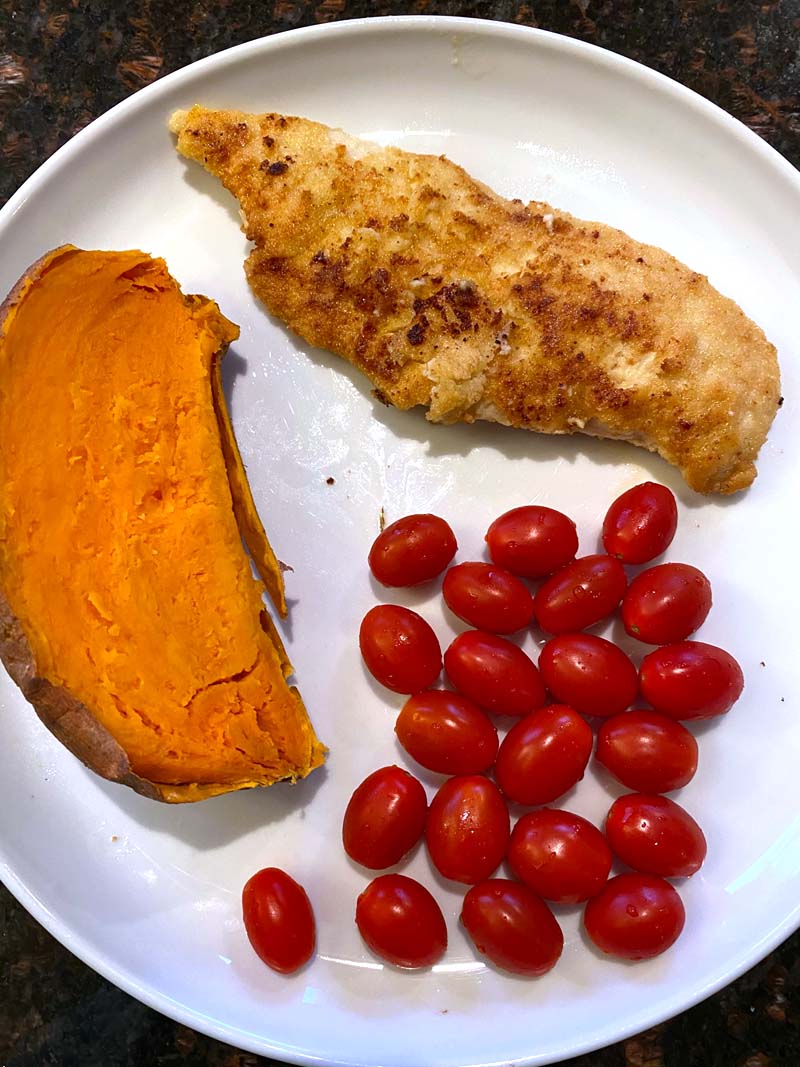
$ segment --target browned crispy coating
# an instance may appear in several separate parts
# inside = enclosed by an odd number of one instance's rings
[[[245,267],[251,286],[267,307],[307,341],[341,355],[369,376],[379,398],[402,409],[425,404],[431,421],[448,423],[481,419],[548,433],[577,433],[627,440],[657,452],[680,469],[689,485],[698,491],[728,493],[748,487],[756,474],[754,462],[778,408],[780,383],[775,349],[736,304],[667,253],[599,223],[583,222],[542,202],[505,201],[448,159],[380,147],[305,119],[274,114],[256,115],[194,107],[171,118],[180,153],[203,164],[238,198],[252,250]]]

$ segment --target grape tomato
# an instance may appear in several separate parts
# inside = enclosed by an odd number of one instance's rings
[[[703,833],[696,821],[682,806],[664,796],[637,793],[620,796],[612,805],[606,818],[605,833],[612,851],[627,865],[640,872],[670,878],[691,876],[701,867],[705,859],[707,847]]]
[[[560,957],[563,947],[563,933],[554,915],[543,901],[526,885],[506,879],[489,879],[475,886],[465,895],[460,918],[461,922],[478,951],[497,967],[510,973],[528,977],[539,977],[551,970]]]
[[[545,808],[522,815],[513,828],[508,848],[508,862],[514,874],[544,899],[557,903],[572,904],[582,902],[597,894],[607,880],[612,862],[611,851],[601,831],[581,816],[559,809]]]
[[[440,960],[447,948],[447,929],[441,910],[434,897],[422,884],[411,878],[398,874],[387,874],[375,878],[358,897],[356,908],[356,923],[363,940],[374,953],[395,966],[410,969],[432,966]]]
[[[604,619],[618,607],[626,591],[627,581],[624,569],[619,560],[607,555],[600,554],[578,558],[545,580],[539,588],[534,599],[534,612],[536,620],[542,629],[553,634],[582,630]]]
[[[399,742],[409,755],[425,768],[441,774],[458,775],[480,774],[494,763],[499,744],[497,730],[484,711],[471,701],[457,693],[444,690],[429,690],[411,696],[401,710],[396,722],[395,731]]]
[[[475,884],[489,877],[496,869],[504,857],[510,832],[510,819],[506,804],[496,785],[487,778],[480,776],[461,776],[448,779],[440,788],[431,802],[426,829],[426,841],[432,863],[444,877],[467,884]]]
[[[370,550],[368,559],[370,568],[375,579],[385,586],[394,587],[414,586],[431,580],[437,576],[449,565],[457,550],[457,542],[452,530],[444,520],[432,514],[415,514],[399,519],[387,526],[377,537]]]
[[[685,910],[678,892],[664,878],[638,873],[626,873],[609,880],[600,892],[586,904],[583,919],[585,930],[591,941],[604,953],[627,960],[636,961],[652,958],[661,954],[675,943],[685,926]]]
[[[380,870],[396,865],[414,846],[423,835],[427,813],[427,796],[421,783],[408,772],[397,766],[388,766],[374,771],[354,791],[345,811],[342,833],[344,849],[350,858],[369,869]]]
[[[551,705],[534,711],[514,725],[500,745],[495,765],[495,778],[502,792],[509,800],[528,805],[546,804],[560,797],[582,778],[592,752],[593,738],[591,729],[582,716],[569,706]]]
[[[602,529],[603,546],[608,554],[616,557],[626,564],[639,564],[648,562],[664,552],[673,540],[677,527],[677,506],[673,493],[665,486],[651,482],[645,482],[625,492],[613,502],[606,515]]]
[[[622,601],[622,619],[626,632],[644,643],[661,645],[680,642],[696,631],[706,619],[712,604],[711,585],[705,575],[695,567],[678,563],[666,563],[647,569],[633,579]]]
[[[465,562],[450,568],[445,575],[442,589],[444,600],[455,615],[476,628],[498,634],[511,634],[530,624],[533,613],[533,598],[525,585],[509,571],[496,565],[479,562]]]
[[[684,641],[658,648],[643,658],[639,674],[642,697],[659,711],[675,719],[690,720],[711,718],[726,713],[740,696],[744,685],[742,670],[736,660],[725,650],[702,642]]]
[[[517,645],[499,636],[478,630],[469,630],[457,636],[444,653],[444,666],[448,677],[457,690],[483,708],[497,714],[521,716],[544,704],[546,696],[544,685],[535,664]]]
[[[316,940],[315,920],[309,899],[303,887],[284,871],[278,868],[265,868],[253,875],[244,886],[242,897],[243,922],[250,943],[262,961],[275,971],[284,974],[293,973],[309,961],[314,952]]]
[[[414,693],[428,688],[436,681],[442,669],[442,658],[439,642],[432,628],[420,615],[410,609],[395,605],[383,604],[374,607],[368,611],[361,623],[359,641],[362,657],[371,674],[385,687],[402,694]]]
[[[632,662],[621,649],[609,641],[591,634],[569,633],[554,637],[543,646],[539,660],[539,666],[544,683],[556,699],[571,706],[583,714],[604,717],[616,714],[626,709],[635,700],[637,693],[637,672]]]
[[[485,539],[493,562],[519,576],[529,578],[540,578],[554,572],[574,558],[578,547],[578,538],[575,523],[565,515],[551,508],[535,505],[514,508],[500,516],[490,525]]]
[[[698,745],[692,734],[680,723],[655,711],[637,709],[606,719],[598,730],[596,760],[624,785],[637,792],[662,793],[682,788],[694,777],[698,761]]]

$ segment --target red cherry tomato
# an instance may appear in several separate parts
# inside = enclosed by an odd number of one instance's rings
[[[534,663],[518,646],[507,640],[484,631],[472,630],[458,635],[445,652],[444,660],[446,673],[453,684],[458,690],[481,707],[497,714],[521,716],[544,704],[546,696],[544,686]]]
[[[426,830],[426,841],[431,860],[437,869],[444,877],[467,884],[479,883],[493,873],[504,857],[510,833],[509,813],[502,795],[494,783],[482,776],[458,776],[450,779],[443,784],[431,802]]]
[[[701,642],[686,641],[661,647],[648,654],[642,661],[639,674],[642,697],[659,711],[673,718],[688,720],[711,718],[726,713],[740,696],[744,685],[743,674],[737,661],[723,649]]]
[[[607,555],[590,555],[575,560],[548,578],[537,591],[534,602],[534,613],[540,627],[551,634],[582,630],[602,620],[617,608],[625,593],[627,581],[624,569],[619,560]]]
[[[639,564],[647,562],[664,552],[672,541],[677,527],[677,506],[673,493],[666,487],[654,482],[645,482],[630,489],[615,500],[608,511],[603,524],[603,545],[608,553],[629,564]]]
[[[635,667],[625,654],[614,644],[597,636],[583,633],[557,635],[544,645],[540,654],[539,665],[545,685],[558,700],[568,704],[584,714],[606,717],[624,710],[634,701],[637,693],[637,676]]]
[[[439,642],[431,627],[421,616],[407,608],[395,605],[377,605],[366,614],[361,624],[359,638],[361,652],[367,668],[380,683],[398,693],[413,693],[426,689],[434,683],[441,672],[442,660]]]
[[[538,977],[550,971],[560,957],[563,947],[563,936],[560,926],[549,908],[528,886],[507,879],[491,879],[474,886],[465,896],[460,917],[463,925],[478,951],[497,967],[511,973],[528,977]]]
[[[456,553],[457,543],[451,527],[442,519],[432,514],[418,514],[404,517],[387,526],[379,535],[372,546],[369,555],[369,566],[376,580],[385,586],[393,587],[414,586],[433,579],[446,568]]]
[[[308,897],[303,888],[283,870],[276,868],[265,868],[253,875],[244,886],[242,897],[243,922],[251,945],[262,961],[274,970],[284,974],[292,973],[308,962],[314,952],[316,939],[314,915]]]
[[[427,812],[427,796],[421,783],[409,773],[397,766],[388,766],[372,772],[354,791],[345,811],[342,834],[345,851],[354,861],[370,869],[376,870],[391,867],[410,851],[423,835]]]
[[[710,611],[712,602],[711,585],[703,573],[693,566],[676,563],[666,563],[649,569],[639,574],[632,582],[622,602],[622,619],[627,633],[645,643],[662,645],[682,641],[701,626]]]
[[[418,968],[431,966],[440,960],[447,947],[447,932],[444,918],[437,902],[428,890],[414,879],[398,874],[387,874],[376,877],[358,897],[355,920],[363,940],[374,953],[393,965],[404,968]]]
[[[574,558],[578,547],[578,537],[574,522],[565,515],[548,507],[531,505],[516,508],[502,515],[492,523],[486,535],[490,556],[493,562],[517,575],[529,578],[538,578],[554,572]]]
[[[611,879],[596,896],[587,903],[583,918],[585,929],[590,939],[603,953],[633,961],[652,958],[664,952],[677,940],[685,925],[685,910],[679,895],[671,885],[659,877],[636,873],[626,873]]]
[[[492,765],[496,756],[499,742],[496,728],[483,711],[472,702],[459,694],[443,690],[431,690],[411,696],[400,712],[394,729],[399,742],[412,758],[429,770],[448,775],[480,774]]]
[[[527,587],[509,571],[495,565],[481,562],[465,562],[450,568],[445,575],[442,590],[445,601],[454,614],[476,628],[500,634],[509,634],[524,628],[530,623],[533,613],[533,599]]]
[[[698,759],[698,745],[692,734],[678,722],[656,712],[647,710],[634,710],[608,719],[603,722],[598,733],[596,759],[625,786],[638,792],[663,793],[681,788],[692,779],[696,771]]]
[[[508,853],[508,861],[513,873],[546,900],[568,904],[583,902],[596,894],[607,880],[612,862],[611,851],[601,831],[582,817],[563,810],[546,808],[523,815],[518,821],[511,834]]]
[[[618,798],[608,812],[605,827],[606,836],[613,852],[627,865],[641,872],[666,877],[689,877],[702,867],[707,851],[706,840],[700,827],[687,811],[669,798],[653,794],[633,793]]]
[[[591,728],[574,709],[561,705],[550,705],[533,712],[514,725],[501,744],[495,764],[495,777],[500,788],[507,799],[528,805],[537,805],[551,802],[566,792],[582,778],[592,751],[593,739]]]

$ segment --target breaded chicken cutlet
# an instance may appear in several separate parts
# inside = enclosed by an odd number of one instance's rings
[[[546,204],[503,199],[446,158],[380,147],[303,118],[193,108],[170,119],[180,152],[216,175],[240,203],[246,236],[255,245],[245,265],[248,281],[265,306],[308,342],[344,357],[367,375],[380,399],[401,409],[426,405],[430,421],[445,423],[482,419],[545,433],[576,433],[626,440],[656,452],[678,467],[693,490],[728,494],[748,487],[756,475],[755,461],[781,400],[776,350],[734,302],[667,253],[602,224],[581,221]]]

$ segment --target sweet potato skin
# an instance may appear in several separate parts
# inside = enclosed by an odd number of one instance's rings
[[[15,615],[4,591],[0,587],[0,659],[41,720],[57,739],[90,769],[105,779],[127,786],[147,798],[169,803],[191,802],[243,788],[266,784],[263,779],[239,779],[223,782],[156,782],[134,772],[128,753],[88,707],[67,688],[54,684],[43,675],[21,622]],[[234,512],[240,525],[249,508],[254,519],[250,519],[246,539],[277,609],[284,615],[285,605],[280,568],[258,518],[224,404],[219,373],[219,363],[227,347],[225,343],[216,354],[211,371],[215,411],[220,430],[220,442],[234,499]],[[75,246],[65,245],[46,253],[26,271],[0,307],[0,343],[17,306],[45,272],[62,258],[80,252]],[[284,677],[292,673],[291,665],[272,621],[263,610],[260,625],[273,645]],[[312,735],[312,745],[306,774],[322,763],[326,750]],[[296,689],[289,687],[289,693],[302,709],[302,702]]]
[[[142,795],[152,799],[167,800],[172,798],[162,795],[160,787],[132,773],[127,755],[110,733],[101,725],[88,708],[63,687],[57,687],[38,675],[32,650],[19,622],[12,612],[7,599],[0,590],[0,656],[10,676],[34,708],[41,720],[60,742],[88,767],[103,778],[129,786]]]
[[[88,768],[104,779],[129,787],[144,797],[168,803],[181,803],[197,801],[232,791],[229,784],[188,783],[183,785],[155,783],[135,774],[125,751],[85,705],[64,688],[55,686],[37,674],[33,653],[18,621],[12,612],[5,596],[0,591],[0,657],[9,674],[50,732]],[[236,788],[247,788],[245,784]]]

